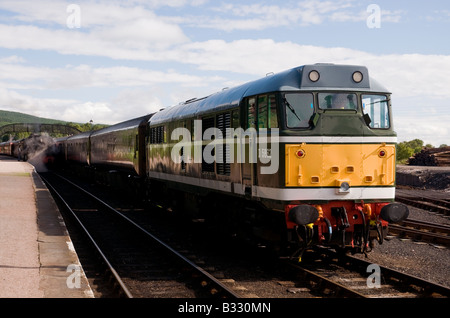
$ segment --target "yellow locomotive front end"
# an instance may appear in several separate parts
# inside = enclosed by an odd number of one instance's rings
[[[299,92],[286,92],[283,96],[285,115],[285,129],[280,138],[280,143],[284,157],[284,173],[285,211],[286,223],[291,240],[298,241],[303,248],[311,244],[335,245],[358,252],[369,251],[374,240],[382,243],[388,223],[403,220],[408,216],[408,210],[406,206],[394,202],[395,193],[396,135],[393,130],[391,114],[390,93],[370,81],[365,67],[346,67],[314,65],[307,69],[303,69],[302,85],[305,89]],[[346,79],[349,84],[343,85]]]
[[[395,194],[395,144],[379,143],[341,143],[337,144],[331,143],[321,144],[314,143],[285,144],[285,188],[298,189],[300,200],[292,202],[286,206],[287,225],[289,229],[295,229],[301,240],[306,242],[315,238],[319,244],[334,243],[340,246],[366,251],[370,248],[371,242],[375,239],[382,242],[388,221],[393,219],[386,217],[380,218],[381,210],[393,201]],[[310,232],[308,228],[314,227],[316,233]]]

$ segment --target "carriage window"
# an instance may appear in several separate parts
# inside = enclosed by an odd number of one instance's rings
[[[357,99],[355,94],[343,93],[318,93],[319,105],[320,109],[337,109],[356,110],[357,106]]]
[[[313,95],[310,93],[286,93],[283,97],[283,101],[285,109],[287,127],[292,128],[307,128],[310,126],[309,121],[314,112]]]
[[[362,105],[364,116],[369,118],[366,122],[370,128],[375,128],[385,129],[390,127],[389,115],[388,104],[388,100],[387,96],[383,95],[362,95]]]

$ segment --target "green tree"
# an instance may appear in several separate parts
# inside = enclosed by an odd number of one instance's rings
[[[82,131],[81,125],[77,123],[69,122],[68,121],[67,125],[75,128],[81,131]]]
[[[397,144],[397,162],[400,163],[405,163],[408,159],[410,157],[414,154],[414,149],[407,143],[409,142],[402,142]]]
[[[406,142],[407,146],[413,149],[413,154],[420,152],[422,150],[424,142],[422,140],[418,139],[416,139]]]

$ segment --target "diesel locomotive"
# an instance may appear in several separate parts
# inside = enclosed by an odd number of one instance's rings
[[[364,252],[370,249],[374,240],[382,242],[388,223],[403,220],[408,216],[408,207],[394,202],[395,188],[396,135],[393,126],[390,92],[371,77],[366,67],[349,65],[315,64],[298,67],[199,99],[193,99],[156,113],[149,119],[149,136],[147,144],[147,179],[156,198],[169,198],[175,207],[213,218],[223,227],[229,227],[235,231],[249,231],[253,234],[276,242],[297,243],[299,254],[311,244],[335,245],[358,252]]]
[[[55,142],[59,157],[64,162],[76,163],[110,175],[122,183],[130,182],[140,188],[151,201],[165,206],[177,213],[214,224],[219,230],[238,235],[255,237],[277,246],[289,247],[292,255],[300,257],[305,249],[316,244],[333,246],[358,252],[368,252],[376,241],[382,243],[388,224],[398,222],[406,218],[409,212],[405,205],[394,202],[395,192],[396,133],[393,128],[391,93],[370,76],[366,67],[352,65],[314,64],[297,67],[201,98],[192,99],[154,113],[96,131],[59,139]]]

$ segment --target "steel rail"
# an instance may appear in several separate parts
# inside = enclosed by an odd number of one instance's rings
[[[435,293],[439,294],[445,297],[450,297],[450,288],[440,284],[430,281],[423,279],[419,277],[401,272],[397,270],[380,265],[379,266],[381,271],[382,277],[390,280],[395,279],[401,282],[407,283],[422,288],[422,293],[428,295]],[[373,263],[371,262],[357,258],[351,255],[345,255],[345,259],[347,260],[355,266],[366,269],[366,268]],[[398,284],[398,282],[395,283]]]
[[[334,297],[362,298],[367,298],[367,296],[360,293],[339,283],[329,279],[326,277],[308,269],[298,264],[295,264],[288,260],[285,260],[284,263],[286,265],[297,271],[296,275],[297,274],[301,275],[303,279],[312,282],[314,282],[319,285],[323,289],[329,289],[334,291]]]
[[[68,210],[77,221],[79,225],[83,230],[89,239],[91,243],[96,249],[99,254],[116,280],[120,287],[122,291],[126,296],[128,298],[133,298],[133,296],[122,280],[120,276],[112,265],[94,239],[73,210],[63,198],[59,192],[51,185],[47,179],[40,175],[40,176],[53,193],[55,193],[60,201],[61,201]]]
[[[446,286],[430,281],[421,278],[416,276],[401,272],[397,270],[377,264],[379,267],[382,281],[384,281],[387,287],[387,282],[390,282],[393,289],[401,290],[401,293],[405,293],[406,287],[410,287],[409,290],[415,294],[425,297],[450,297],[450,288]],[[316,246],[315,245],[314,250],[319,253],[325,254],[329,258],[337,259],[337,263],[347,269],[358,273],[364,277],[368,274],[367,270],[369,265],[373,265],[373,262],[356,257],[352,255],[339,253],[328,248]],[[364,295],[362,296],[368,298],[379,297],[391,297],[391,293],[381,293]],[[406,294],[405,297],[409,297]],[[347,288],[351,289],[352,287]]]
[[[410,237],[410,238],[437,244],[450,245],[450,227],[443,225],[430,223],[417,220],[410,220],[408,219],[403,221],[399,224],[390,224],[388,230],[390,234],[398,235],[402,237]]]
[[[208,280],[217,288],[224,291],[229,297],[234,298],[240,298],[241,296],[236,293],[231,289],[206,271],[202,268],[194,263],[190,260],[165,243],[157,237],[129,218],[99,198],[84,189],[66,178],[58,174],[54,174],[56,175],[64,180],[93,198],[95,200],[99,202],[112,211],[133,225],[152,239],[178,259],[182,261],[195,271],[197,272]]]
[[[450,208],[448,207],[449,203],[447,201],[443,200],[432,199],[423,197],[415,198],[404,196],[396,196],[395,199],[396,201],[427,210],[433,212],[437,212],[446,215],[450,215]]]
[[[399,223],[402,225],[412,227],[417,227],[433,232],[439,232],[447,234],[447,235],[450,234],[450,226],[448,225],[440,224],[429,222],[413,219],[407,219]]]

